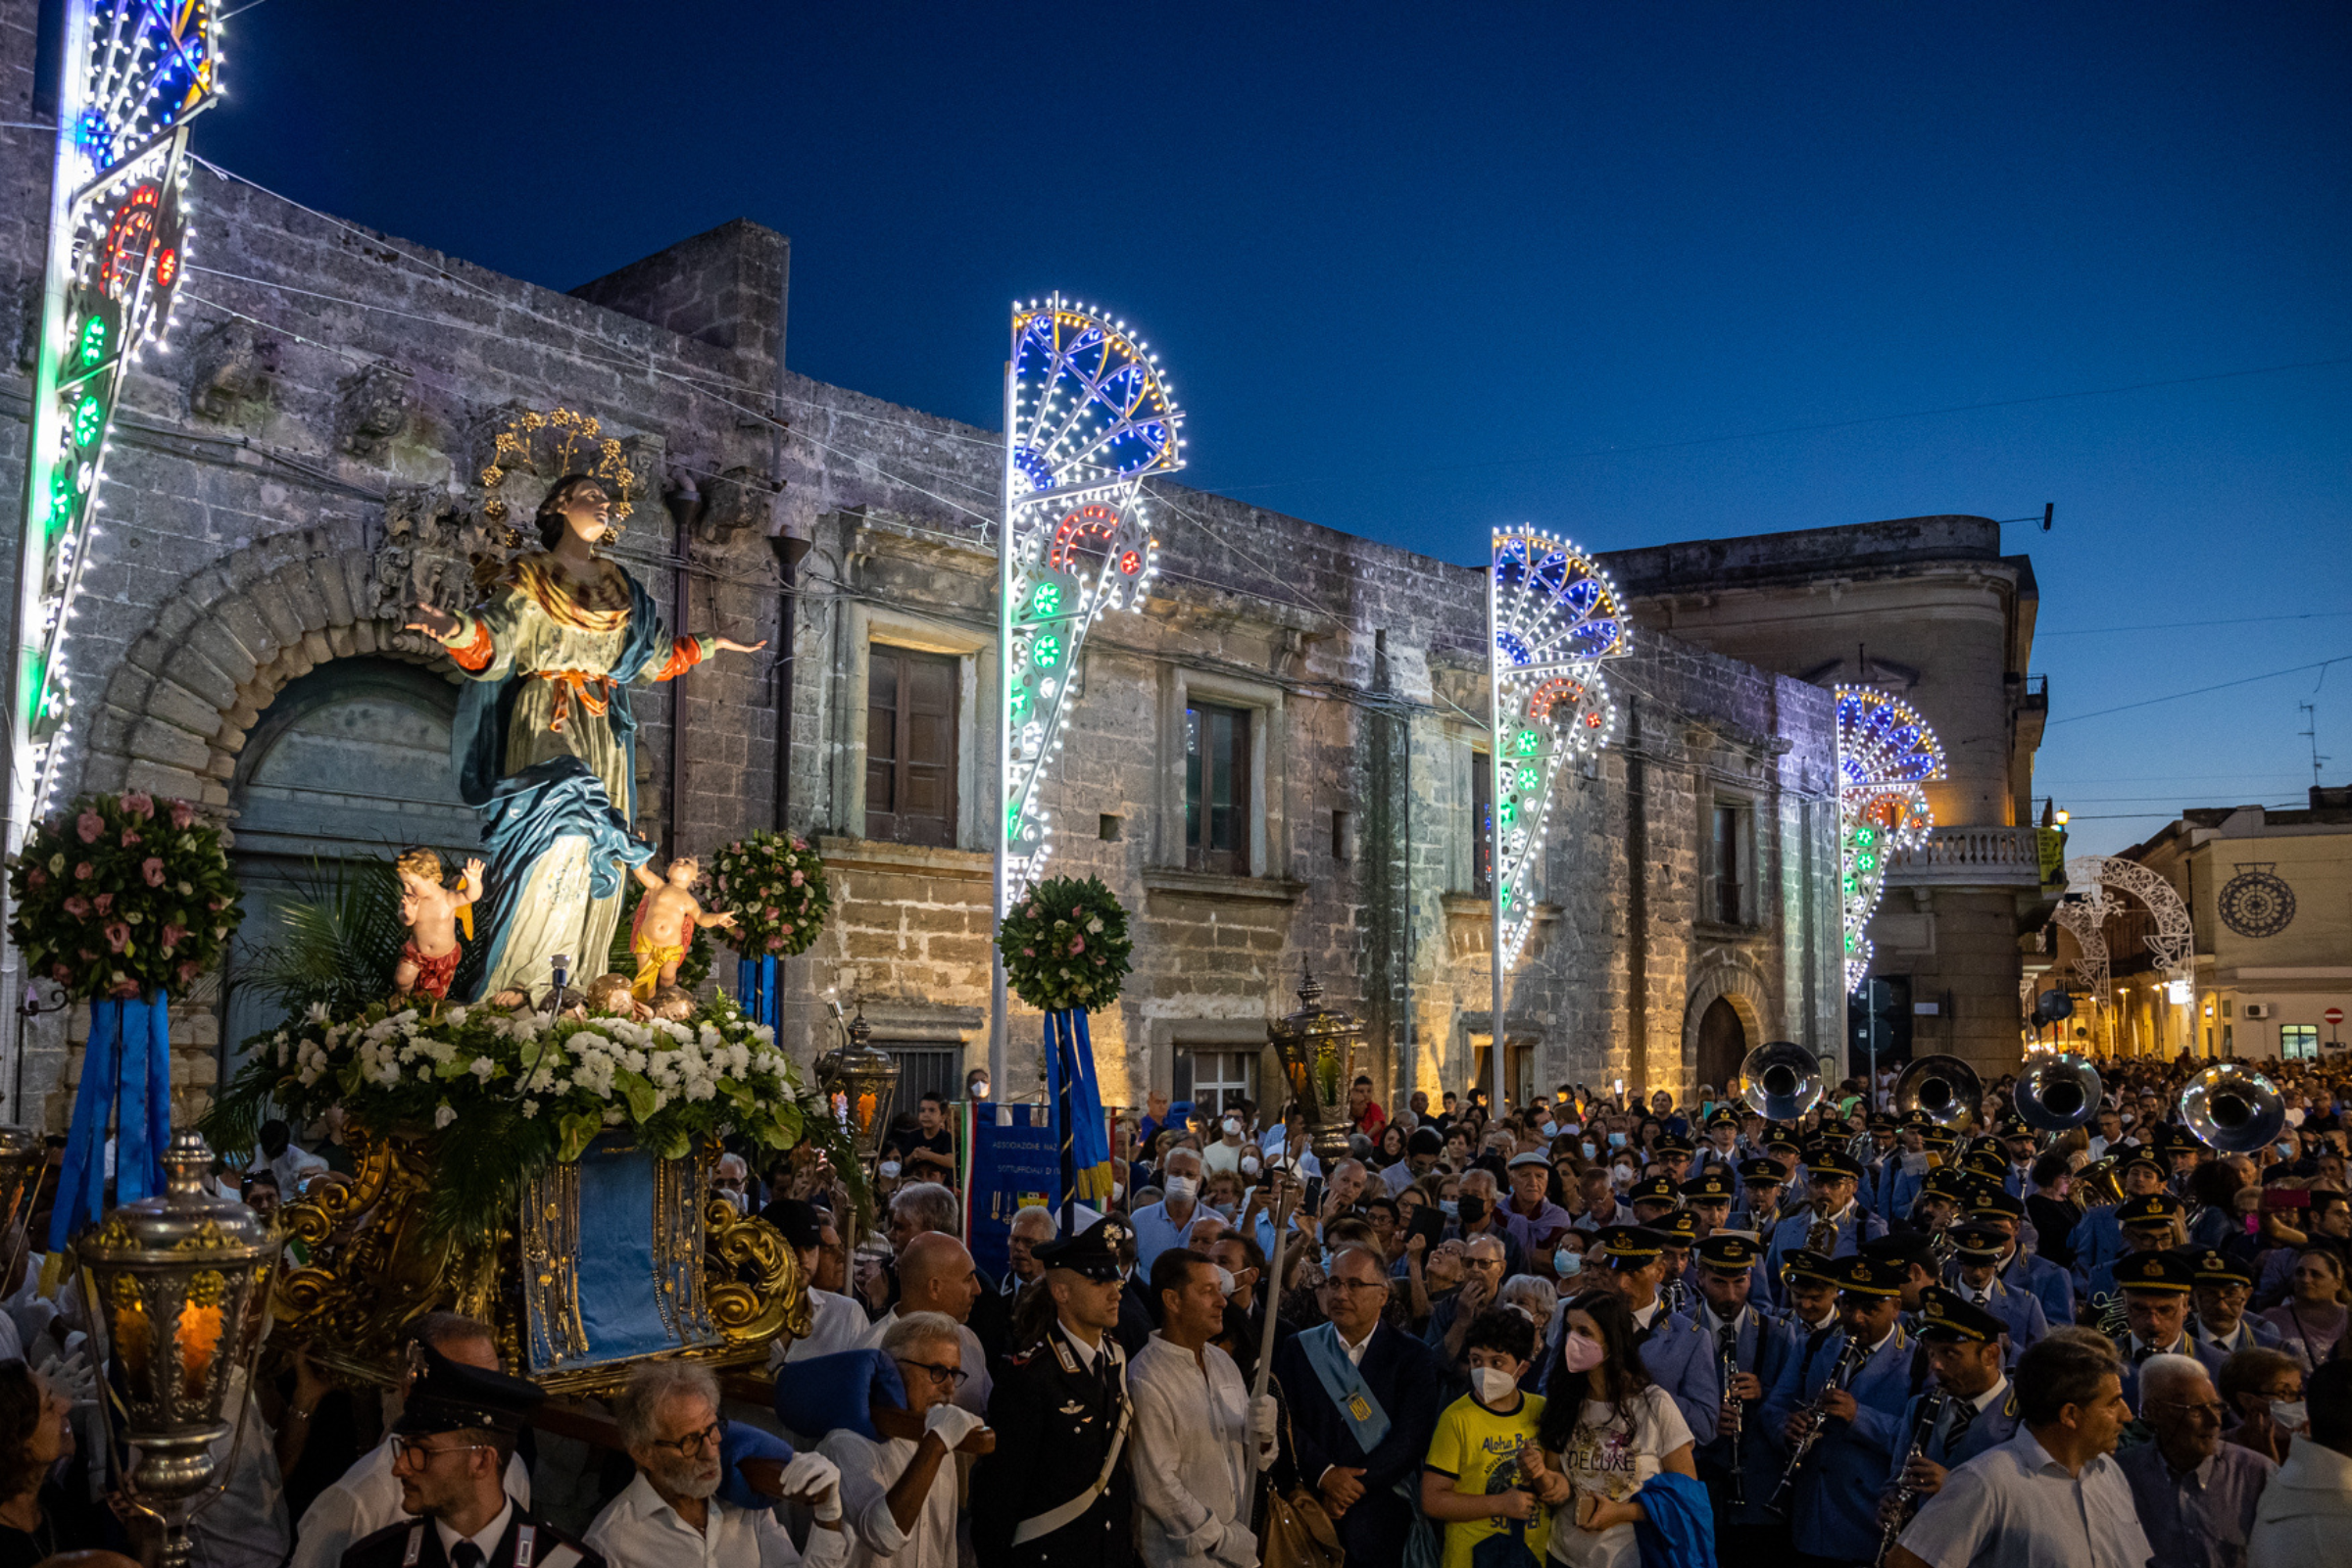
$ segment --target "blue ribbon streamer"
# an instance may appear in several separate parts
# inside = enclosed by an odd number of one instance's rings
[[[48,1250],[63,1250],[76,1224],[96,1223],[105,1209],[105,1147],[111,1119],[117,1126],[117,1200],[124,1204],[163,1191],[162,1153],[171,1141],[169,1003],[160,989],[143,999],[93,1001],[91,1022],[52,1219]]]

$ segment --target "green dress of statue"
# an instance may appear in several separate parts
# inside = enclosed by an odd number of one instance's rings
[[[468,681],[451,742],[462,797],[480,813],[489,873],[472,943],[452,986],[452,996],[477,1000],[535,994],[549,982],[554,958],[564,956],[573,985],[606,972],[622,898],[621,867],[645,863],[653,848],[635,835],[633,686],[676,677],[719,650],[755,652],[760,648],[721,637],[664,637],[654,603],[641,585],[594,548],[611,530],[611,503],[600,481],[577,473],[558,481],[540,507],[537,520],[544,549],[518,557],[497,580],[490,600],[463,616],[418,604],[409,627],[437,637]]]

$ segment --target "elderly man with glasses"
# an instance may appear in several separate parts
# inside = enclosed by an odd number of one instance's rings
[[[2152,1430],[2154,1441],[2118,1452],[2117,1461],[2131,1487],[2135,1510],[2157,1560],[2171,1568],[2243,1568],[2258,1501],[2278,1464],[2246,1447],[2220,1443],[2225,1406],[2204,1365],[2189,1355],[2157,1354],[2140,1366],[2140,1412]]]
[[[851,1542],[850,1568],[870,1568],[881,1562],[896,1568],[954,1568],[957,1560],[957,1479],[953,1454],[984,1455],[995,1448],[995,1435],[978,1416],[952,1402],[963,1378],[957,1323],[940,1312],[918,1312],[901,1316],[891,1325],[879,1348],[897,1369],[906,1397],[903,1409],[875,1401],[869,1412],[874,1438],[843,1426],[828,1433],[818,1450],[837,1465]]]
[[[621,1440],[638,1471],[628,1487],[597,1515],[585,1539],[612,1568],[669,1568],[690,1563],[711,1568],[837,1568],[849,1554],[834,1463],[817,1453],[799,1453],[786,1462],[771,1458],[745,1461],[745,1479],[753,1495],[796,1500],[808,1506],[814,1518],[805,1552],[795,1548],[772,1505],[742,1506],[717,1496],[725,1478],[722,1448],[727,1425],[718,1416],[719,1390],[711,1371],[697,1364],[671,1361],[640,1364],[613,1404]]]

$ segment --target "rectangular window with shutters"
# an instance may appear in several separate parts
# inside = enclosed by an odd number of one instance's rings
[[[1472,790],[1472,893],[1481,898],[1493,898],[1493,831],[1492,826],[1494,771],[1490,753],[1473,751],[1471,759]]]
[[[1213,1114],[1246,1100],[1253,1101],[1257,1052],[1180,1046],[1175,1053],[1173,1102],[1191,1102],[1203,1115]]]
[[[1250,710],[1195,704],[1187,707],[1185,774],[1186,866],[1191,869],[1245,876],[1250,872]]]
[[[2318,1056],[2318,1027],[2313,1025],[2284,1024],[2280,1026],[2280,1055],[2283,1060],[2313,1060]]]
[[[956,765],[960,662],[953,656],[927,654],[878,643],[870,645],[866,743],[866,838],[891,842],[940,847],[955,846],[957,814]]]

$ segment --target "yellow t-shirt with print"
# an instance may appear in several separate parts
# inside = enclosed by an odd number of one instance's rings
[[[1425,1466],[1454,1479],[1454,1492],[1486,1496],[1517,1487],[1528,1490],[1520,1452],[1539,1447],[1537,1430],[1544,1402],[1543,1396],[1523,1394],[1519,1407],[1505,1414],[1490,1410],[1469,1395],[1457,1399],[1440,1415]],[[1525,1522],[1498,1517],[1444,1523],[1443,1568],[1473,1568],[1474,1553],[1482,1542],[1511,1534],[1524,1546],[1529,1562],[1542,1563],[1548,1535],[1547,1513],[1539,1502]]]

